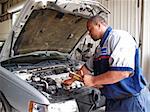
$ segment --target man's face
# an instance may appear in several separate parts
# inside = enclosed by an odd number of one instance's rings
[[[101,37],[101,32],[100,25],[97,24],[97,25],[90,21],[88,21],[87,24],[87,29],[89,32],[89,34],[94,41],[96,41],[100,39]]]

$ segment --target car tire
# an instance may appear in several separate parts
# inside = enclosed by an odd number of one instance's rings
[[[0,93],[0,112],[12,112],[11,109],[11,107],[6,99],[2,93]]]

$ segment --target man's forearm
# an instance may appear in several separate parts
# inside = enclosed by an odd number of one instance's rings
[[[115,71],[110,71],[106,72],[106,73],[95,76],[92,78],[93,86],[99,85],[112,84],[120,81],[121,80],[125,79],[125,78],[129,77],[130,72]]]

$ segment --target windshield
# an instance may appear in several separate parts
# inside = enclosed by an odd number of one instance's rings
[[[14,47],[15,55],[29,53],[35,51],[57,51],[65,53],[69,53],[74,47],[86,31],[86,25],[87,19],[77,16],[56,11],[57,10],[47,9],[42,9],[38,10],[34,10],[26,23],[26,24],[22,30],[17,41],[16,42]]]

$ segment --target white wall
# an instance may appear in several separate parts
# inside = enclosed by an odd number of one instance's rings
[[[0,41],[3,40],[5,40],[8,36],[11,29],[11,20],[6,20],[8,21],[0,22]]]
[[[5,40],[8,36],[12,26],[12,23],[13,25],[16,20],[18,16],[19,12],[16,11],[18,11],[24,6],[25,2],[26,1],[23,1],[9,8],[8,11],[10,13],[17,12],[13,14],[13,20],[9,20],[2,22],[0,22],[0,41],[3,40]],[[0,6],[1,8],[1,4]]]
[[[120,29],[125,30],[129,32],[135,37],[137,41],[139,41],[140,27],[140,17],[141,6],[140,4],[138,8],[138,2],[137,2],[138,0],[99,0],[100,2],[101,3],[109,9],[111,13],[108,17],[108,22],[112,27],[116,29]],[[139,0],[140,1],[142,0]]]
[[[0,16],[2,13],[2,4],[0,4]]]
[[[143,42],[142,49],[142,65],[144,69],[144,73],[146,76],[149,82],[150,82],[150,11],[149,13],[150,9],[150,0],[144,0],[144,22],[143,33],[143,37],[142,44]]]

